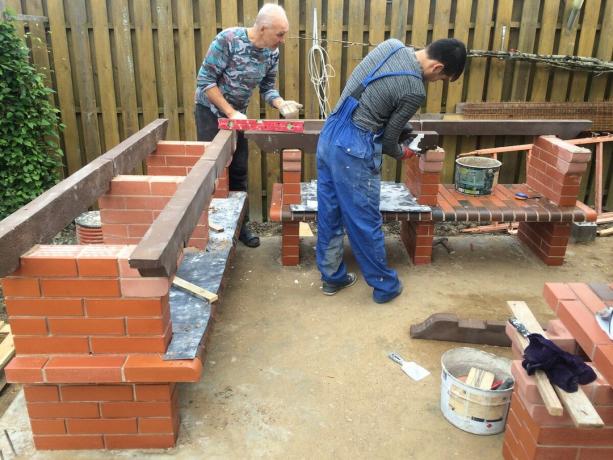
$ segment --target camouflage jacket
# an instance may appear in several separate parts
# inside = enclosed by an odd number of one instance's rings
[[[241,112],[245,112],[254,89],[257,85],[266,102],[270,104],[275,98],[280,97],[279,92],[274,88],[278,67],[279,51],[265,48],[257,48],[249,40],[246,29],[241,27],[227,28],[219,33],[211,44],[197,76],[197,85],[195,97],[195,102],[210,108],[213,113],[219,116],[220,112],[208,99],[205,91],[214,86],[218,86],[221,92],[233,108]]]

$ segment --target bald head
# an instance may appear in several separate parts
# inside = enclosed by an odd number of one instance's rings
[[[261,48],[277,49],[284,41],[289,28],[288,20],[284,9],[280,6],[276,4],[266,4],[259,10],[255,21],[254,26],[248,29],[249,37],[255,46]]]
[[[258,13],[255,20],[254,27],[257,28],[262,26],[266,26],[270,27],[276,22],[282,22],[289,23],[284,9],[280,5],[274,4],[264,4]]]

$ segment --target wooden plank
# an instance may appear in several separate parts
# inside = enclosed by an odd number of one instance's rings
[[[522,11],[517,49],[522,52],[533,53],[534,49],[541,0],[526,0],[522,2]],[[532,65],[526,62],[516,62],[514,65],[513,79],[511,93],[511,100],[516,101],[522,101],[526,100],[528,93],[528,87],[530,80],[530,72]]]
[[[0,334],[1,333],[6,335],[0,344],[0,369],[4,369],[4,368],[15,354],[13,335],[12,336],[10,325],[4,324],[0,330]]]
[[[162,211],[133,252],[129,261],[130,266],[139,270],[141,276],[164,276],[169,277],[176,273],[178,255],[182,248],[187,242],[205,207],[209,197],[213,194],[216,175],[214,163],[205,159],[200,159],[185,178],[167,205]],[[221,130],[208,148],[223,151],[231,151],[233,146],[235,133],[231,131]]]
[[[232,1],[225,1],[220,9],[221,13],[222,30],[230,27],[234,27],[238,25],[238,2]],[[276,1],[270,3],[277,3]]]
[[[29,0],[26,4],[28,14],[37,19],[33,19],[28,22],[29,31],[31,36],[31,52],[32,60],[38,71],[43,75],[45,86],[52,88],[52,83],[49,56],[49,51],[47,47],[47,39],[44,21],[42,19],[44,15],[42,0]],[[49,101],[54,104],[53,94],[49,94]]]
[[[580,22],[577,20],[569,31],[566,26],[566,22],[573,4],[573,2],[565,2],[565,5],[558,47],[556,54],[563,55],[574,55],[574,53],[577,31]],[[552,87],[550,100],[555,102],[558,101],[567,101],[568,84],[570,76],[570,72],[565,70],[555,70]]]
[[[174,140],[180,140],[180,133],[179,118],[177,96],[177,78],[175,64],[174,39],[174,35],[172,19],[171,0],[157,0],[158,42],[159,40],[159,63],[161,70],[161,89],[163,104],[163,109],[164,117],[169,119],[169,139]],[[225,10],[225,6],[233,4],[231,1],[223,5]]]
[[[101,152],[101,147],[98,123],[98,114],[92,68],[92,58],[89,45],[89,33],[87,23],[85,0],[75,0],[67,3],[67,15],[70,22],[71,32],[71,47],[75,62],[74,66],[79,103],[80,117],[83,135],[83,143],[86,159],[88,163],[99,156]]]
[[[51,38],[57,95],[62,122],[64,126],[63,134],[64,146],[68,175],[74,172],[82,166],[81,150],[78,133],[72,81],[72,72],[67,40],[63,4],[62,0],[48,0],[47,7],[50,28],[53,32]]]
[[[100,146],[106,150],[120,143],[117,114],[116,98],[113,75],[112,60],[108,22],[108,16],[105,2],[95,2],[91,4],[91,11],[95,52],[95,62],[97,77],[98,91],[102,113],[103,135],[104,146]]]
[[[125,138],[137,132],[139,126],[136,93],[136,87],[134,63],[132,50],[131,29],[128,4],[126,0],[117,0],[112,3],[112,13],[113,31],[115,39],[115,53],[116,59],[119,94],[119,99],[121,102],[122,125],[123,131],[120,137]]]
[[[594,41],[596,34],[601,6],[601,0],[585,0],[583,6],[584,13],[581,20],[581,28],[578,46],[575,55],[580,56],[592,56],[594,52]],[[573,101],[582,101],[586,100],[586,91],[589,73],[585,72],[572,72],[572,83],[568,100]]]
[[[466,385],[485,390],[490,390],[495,378],[495,374],[493,373],[479,368],[471,367],[468,375],[465,381]]]
[[[407,40],[407,24],[409,3],[408,0],[398,0],[392,2],[391,8],[390,27],[390,38],[396,38],[406,44],[411,42]],[[382,8],[381,2],[371,2],[371,11],[370,18],[373,22],[373,8],[383,9]],[[383,41],[381,40],[376,41],[369,40],[370,43],[374,44]],[[382,34],[384,33],[384,29],[375,32]],[[374,4],[378,5],[375,7]]]
[[[548,55],[553,53],[554,43],[556,34],[558,14],[560,6],[560,0],[545,0],[543,4],[538,44],[537,50],[538,54]],[[544,64],[535,64],[536,69],[533,79],[530,98],[531,101],[543,101],[547,100],[548,85],[550,73],[550,67]]]
[[[300,54],[298,33],[289,33],[283,46],[282,61],[278,73],[284,77],[284,85],[282,94],[285,99],[299,101],[300,97]],[[297,0],[289,1],[285,0],[285,9],[289,24],[290,30],[299,31],[300,23],[300,6]]]
[[[580,386],[575,393],[569,393],[550,383],[543,371],[537,371],[535,375],[537,378],[537,385],[540,393],[549,411],[550,415],[562,415],[557,413],[557,405],[551,407],[556,409],[556,414],[552,414],[549,404],[556,404],[548,387],[552,387],[559,399],[558,403],[562,403],[576,426],[580,428],[595,428],[604,426],[605,425]],[[516,318],[527,328],[530,333],[537,333],[546,337],[545,333],[525,302],[519,301],[508,301],[507,303]],[[522,348],[526,348],[527,340],[520,335],[521,339]]]
[[[347,36],[349,42],[360,43],[364,43],[364,2],[361,0],[349,0],[348,9],[348,25],[347,23],[348,32]],[[347,81],[355,68],[361,61],[364,55],[364,47],[360,44],[349,44],[346,53],[347,58],[346,71],[344,76],[344,81]]]
[[[248,172],[249,219],[260,223],[265,218],[266,210],[262,205],[263,196],[262,179],[262,154],[260,149],[255,142],[249,141]],[[244,24],[253,24],[258,12],[258,0],[244,0],[243,5]],[[261,117],[260,108],[260,97],[258,88],[254,93],[250,101],[247,111],[248,117]],[[290,31],[292,26],[290,23]]]
[[[343,0],[328,0],[327,5],[327,12],[326,35],[327,39],[326,44],[326,49],[329,56],[329,62],[334,70],[334,76],[330,78],[330,93],[329,97],[331,109],[335,107],[339,99],[341,92],[341,69],[342,47],[341,43],[343,28]]]
[[[149,0],[135,0],[134,5],[136,11],[138,11],[134,18],[136,50],[135,50],[138,66],[137,79],[140,92],[140,104],[142,108],[142,115],[143,123],[147,124],[159,117],[158,98],[156,83],[156,75],[154,57],[154,47],[152,27],[153,26],[151,10],[151,5]]]
[[[21,14],[22,12],[21,4],[21,0],[6,0],[6,4],[5,7],[6,11],[9,11],[15,14]],[[21,38],[25,40],[25,36],[24,23],[21,21],[15,21],[14,23],[17,33]]]
[[[595,167],[595,171],[594,190],[595,196],[594,201],[597,214],[602,214],[603,208],[602,206],[603,196],[603,143],[596,144]]]
[[[212,292],[198,286],[177,276],[175,276],[172,282],[173,285],[184,290],[197,297],[210,303],[216,302],[218,299],[218,295]]]
[[[613,1],[606,1],[602,21],[597,40],[597,49],[595,57],[602,60],[609,61],[612,59],[613,49],[613,34],[609,33],[613,28]],[[593,75],[589,95],[589,101],[599,101],[604,100],[607,83],[609,79],[607,74]],[[613,181],[612,181],[610,197],[613,201]]]
[[[199,9],[198,11],[199,17],[201,52],[198,58],[198,62],[202,62],[207,53],[210,46],[217,33],[216,0],[200,0],[198,3]],[[248,14],[247,12],[251,7],[252,0],[244,0],[243,5],[245,21],[245,26],[250,26],[255,18],[255,14],[251,20],[247,20]],[[249,17],[251,17],[251,13],[249,13]]]
[[[196,130],[194,114],[194,91],[196,87],[196,71],[194,31],[192,4],[192,0],[178,0],[177,7],[179,49],[181,77],[178,80],[181,87],[184,125],[184,139],[189,140],[196,140]]]
[[[436,18],[433,25],[432,41],[449,37],[451,6],[451,0],[436,0],[435,5],[434,17]],[[442,100],[444,86],[444,82],[440,81],[427,84],[426,113],[437,113],[441,112]]]

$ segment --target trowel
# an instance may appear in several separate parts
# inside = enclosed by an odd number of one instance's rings
[[[395,362],[401,366],[402,371],[415,381],[418,381],[430,375],[430,372],[426,369],[414,362],[409,362],[404,360],[401,356],[394,352],[391,352],[388,356],[391,360]]]

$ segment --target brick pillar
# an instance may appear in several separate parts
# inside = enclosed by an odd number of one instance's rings
[[[431,222],[423,222],[403,221],[401,224],[401,238],[414,265],[422,265],[431,263],[433,239],[434,237],[434,224]]]
[[[571,231],[571,223],[520,222],[518,229],[518,236],[534,253],[548,265],[555,266],[562,265]]]
[[[135,247],[125,245],[49,246],[39,245],[22,256],[19,269],[2,281],[9,319],[13,332],[16,356],[5,369],[8,382],[25,383],[25,393],[35,444],[38,449],[68,449],[172,447],[178,434],[178,414],[175,381],[190,381],[199,376],[201,363],[162,361],[160,355],[165,352],[172,335],[168,292],[170,280],[164,277],[141,278],[137,270],[129,268],[128,259]]]
[[[299,237],[299,222],[284,222],[282,225],[282,265],[286,266],[299,265],[300,250],[299,246],[300,242]]]
[[[104,244],[138,244],[146,232],[174,194],[185,177],[177,176],[143,176],[121,175],[113,178],[108,192],[98,199]],[[207,202],[188,243],[189,246],[201,249],[205,249],[208,243],[208,214],[209,202]]]
[[[559,206],[575,206],[578,196],[581,178],[591,157],[591,153],[588,149],[570,144],[553,136],[539,136],[535,142],[528,160],[527,171],[527,184],[537,192]]]
[[[186,176],[195,164],[205,152],[206,146],[210,143],[202,142],[164,141],[159,141],[156,150],[146,158],[147,172],[148,175]]]
[[[440,174],[442,170],[445,153],[443,149],[438,148],[434,150],[427,151],[421,155],[413,157],[405,161],[407,166],[406,170],[405,183],[419,204],[433,206],[437,206],[437,199],[438,189],[440,182]]]
[[[228,198],[229,194],[229,176],[228,167],[225,167],[222,175],[215,180],[215,189],[214,198]]]
[[[301,204],[301,192],[300,188],[301,176],[301,164],[302,152],[299,150],[283,150],[282,155],[282,172],[283,194],[283,205],[292,204]]]

